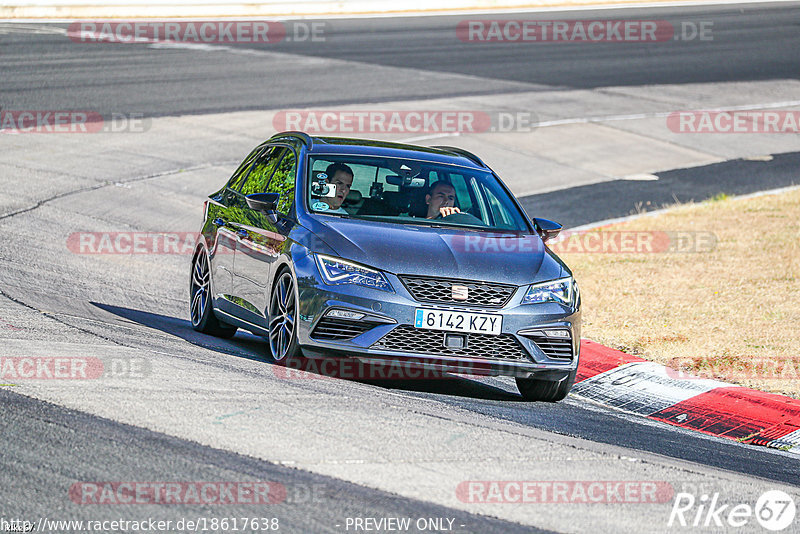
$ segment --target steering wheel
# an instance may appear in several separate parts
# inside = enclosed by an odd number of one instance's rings
[[[487,226],[482,220],[475,216],[471,214],[464,212],[450,214],[446,217],[442,217],[441,214],[434,219],[439,219],[462,224]]]

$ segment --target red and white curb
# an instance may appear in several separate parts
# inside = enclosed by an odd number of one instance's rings
[[[669,370],[664,366],[604,346],[587,340],[582,340],[579,370],[572,392],[579,396],[657,421],[745,443],[787,450],[800,455],[800,401],[780,395],[763,392],[714,380],[696,378]]]

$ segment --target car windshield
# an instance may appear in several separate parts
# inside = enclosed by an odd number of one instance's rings
[[[311,156],[306,186],[308,205],[312,212],[369,220],[375,220],[405,224],[455,226],[476,229],[524,232],[529,230],[522,214],[501,184],[491,172],[419,160],[383,157],[370,157],[347,155]]]

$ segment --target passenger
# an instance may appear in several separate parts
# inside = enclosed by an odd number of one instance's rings
[[[434,219],[438,217],[445,217],[456,213],[460,213],[460,209],[454,205],[456,197],[455,189],[450,183],[443,181],[438,181],[431,185],[428,194],[426,194],[425,201],[428,207],[426,217],[428,219]]]
[[[330,212],[348,215],[348,212],[341,207],[351,188],[353,182],[354,174],[352,170],[348,165],[341,163],[332,163],[327,168],[325,172],[328,176],[327,183],[335,185],[336,193],[335,197],[327,197],[319,199],[328,205],[330,209],[325,211]]]

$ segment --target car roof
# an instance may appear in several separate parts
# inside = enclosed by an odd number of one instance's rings
[[[451,147],[427,147],[415,145],[384,141],[339,137],[311,136],[302,132],[284,132],[275,135],[267,141],[268,144],[288,137],[305,144],[310,154],[345,154],[420,159],[427,161],[445,164],[450,164],[479,169],[489,171],[488,167],[476,156],[462,149]]]

